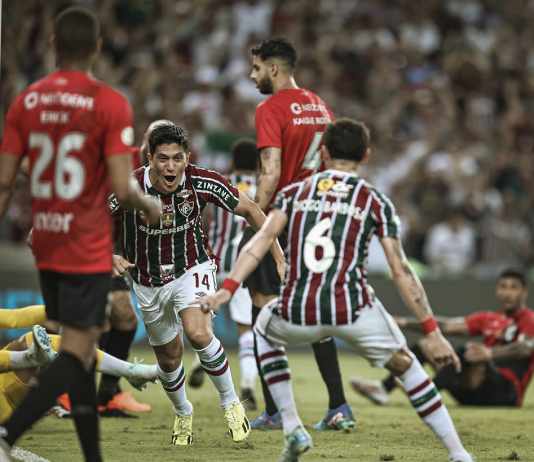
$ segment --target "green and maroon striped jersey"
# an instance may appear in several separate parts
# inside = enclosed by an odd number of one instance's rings
[[[229,212],[222,208],[218,207],[214,207],[209,220],[209,226],[208,230],[209,242],[219,263],[220,270],[227,273],[231,271],[238,254],[238,246],[247,223],[245,219],[239,216]],[[246,194],[252,199],[254,199],[256,188],[256,176],[242,172],[233,172],[228,177],[229,182],[237,187],[239,191]]]
[[[398,238],[400,231],[400,221],[390,200],[364,180],[354,174],[333,170],[326,170],[285,188],[278,194],[273,207],[282,210],[288,217],[286,255],[288,267],[281,291],[281,314],[287,320],[298,325],[341,325],[355,322],[361,308],[372,304],[373,290],[368,284],[366,267],[370,240],[374,235]]]
[[[158,225],[147,225],[137,210],[121,210],[113,195],[110,199],[111,212],[119,218],[121,227],[123,254],[126,259],[136,265],[131,271],[132,278],[138,283],[147,286],[161,286],[181,276],[188,269],[207,260],[214,258],[202,225],[202,211],[209,202],[232,213],[239,202],[239,191],[223,176],[213,171],[189,165],[185,170],[181,184],[174,193],[168,194],[160,193],[153,188],[149,176],[149,167],[142,167],[134,171],[134,176],[145,194],[158,197],[162,204],[163,212]]]

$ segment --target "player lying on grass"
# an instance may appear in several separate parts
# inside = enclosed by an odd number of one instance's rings
[[[496,284],[496,297],[499,303],[498,310],[476,312],[464,317],[449,318],[440,316],[439,321],[442,332],[448,335],[483,336],[483,342],[469,342],[457,352],[462,361],[462,370],[459,374],[452,367],[444,367],[438,370],[434,378],[434,382],[437,388],[447,390],[460,404],[484,406],[521,406],[534,371],[534,312],[526,307],[527,293],[527,282],[523,273],[513,269],[507,269],[500,274]],[[390,375],[382,381],[355,378],[350,382],[355,390],[377,404],[387,404],[390,394],[398,385],[394,376]],[[424,341],[413,346],[412,350],[422,363],[426,360]],[[419,328],[418,323],[406,318],[396,318],[401,327]]]
[[[61,337],[57,335],[48,335],[42,326],[34,326],[31,332],[10,343],[0,351],[0,353],[7,353],[11,355],[25,351],[35,350],[40,352],[41,360],[32,367],[0,373],[0,423],[5,422],[27,394],[30,388],[30,381],[37,376],[38,371],[35,366],[43,366],[52,361],[60,347]],[[147,382],[154,382],[157,378],[157,366],[132,363],[120,360],[100,350],[97,350],[96,361],[96,370],[104,373],[126,378],[132,386],[140,390],[145,387]]]
[[[459,359],[439,330],[423,287],[407,261],[399,236],[400,221],[390,200],[357,175],[358,166],[369,157],[369,133],[364,124],[348,119],[341,119],[328,126],[323,139],[322,154],[327,170],[285,188],[279,193],[267,220],[251,241],[243,248],[229,277],[214,295],[203,297],[199,302],[203,310],[217,310],[220,305],[227,302],[239,285],[256,266],[278,235],[286,229],[288,234],[286,253],[288,265],[279,298],[263,309],[255,325],[262,371],[281,415],[286,444],[280,461],[294,461],[312,446],[312,439],[304,428],[298,414],[293,396],[285,345],[309,343],[331,336],[344,340],[375,366],[385,367],[398,377],[418,415],[434,432],[448,452],[450,462],[472,462],[472,458],[463,446],[439,393],[419,362],[406,346],[406,341],[398,326],[382,305],[367,281],[366,263],[370,241],[374,234],[379,237],[398,289],[409,309],[415,314],[426,333],[429,355],[436,364],[460,366]]]
[[[129,270],[133,280],[133,289],[139,303],[149,342],[153,348],[158,362],[158,376],[176,414],[171,440],[173,445],[191,445],[193,440],[192,421],[193,407],[185,392],[185,371],[182,364],[183,344],[182,335],[187,337],[216,389],[230,433],[234,441],[242,441],[248,437],[250,425],[235,390],[229,365],[223,346],[212,332],[212,314],[202,312],[196,303],[197,298],[216,291],[216,264],[202,225],[202,212],[208,202],[242,216],[257,230],[265,220],[265,216],[256,204],[232,185],[221,174],[189,164],[190,153],[188,136],[182,128],[171,123],[155,127],[149,135],[147,157],[150,165],[136,170],[134,176],[136,182],[148,196],[157,198],[161,202],[163,213],[158,224],[146,225],[139,213],[116,207],[115,201],[111,200],[112,212],[122,224],[123,248],[124,257],[114,256],[114,272],[119,275]],[[277,261],[284,267],[284,255],[277,242],[273,247]]]

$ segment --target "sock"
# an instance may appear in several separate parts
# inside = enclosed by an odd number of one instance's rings
[[[446,407],[442,402],[440,394],[418,360],[414,358],[412,363],[408,370],[399,377],[408,396],[413,406],[420,417],[433,431],[447,449],[451,456],[456,456],[461,454],[465,454],[465,451],[448,412]]]
[[[269,390],[269,388],[266,383],[261,372],[261,367],[259,359],[257,344],[257,335],[255,331],[253,331],[254,339],[254,355],[255,357],[257,370],[259,374],[265,405],[265,411],[267,415],[272,416],[278,412],[278,410]],[[254,326],[256,320],[262,308],[252,305],[252,326]]]
[[[323,380],[327,388],[329,396],[329,409],[334,409],[346,403],[337,354],[337,350],[334,339],[332,337],[313,344],[312,345],[316,361]]]
[[[101,462],[99,422],[97,410],[95,375],[94,365],[89,372],[84,368],[82,363],[78,360],[76,373],[72,376],[70,385],[68,391],[71,402],[72,409],[71,413],[86,462]]]
[[[239,338],[239,353],[240,375],[240,389],[254,389],[256,380],[258,373],[254,353],[254,335],[251,329],[242,334]]]
[[[261,335],[257,334],[257,341],[259,353],[259,358],[263,376],[268,386],[278,410],[281,412],[283,428],[285,434],[292,432],[295,428],[302,425],[300,418],[297,411],[294,399],[287,356],[283,347],[276,347]]]
[[[390,373],[386,378],[382,380],[382,384],[387,393],[390,393],[397,387],[398,383],[396,379],[395,375]],[[426,357],[423,352],[419,344],[415,343],[410,347],[410,351],[413,353],[420,363],[420,364],[424,365],[427,361]]]
[[[30,388],[30,390],[23,401],[14,411],[12,415],[4,425],[7,432],[5,439],[9,445],[13,445],[17,439],[37,421],[41,416],[53,406],[57,397],[66,391],[72,377],[78,369],[79,360],[74,356],[66,352],[60,352],[57,357],[38,377],[38,385]]]
[[[219,340],[214,336],[208,346],[200,350],[195,350],[201,362],[203,368],[206,372],[219,393],[221,406],[225,408],[231,403],[239,401],[234,388],[232,377],[228,361],[223,347]]]
[[[113,328],[109,331],[106,346],[102,349],[116,358],[126,361],[128,359],[129,351],[135,335],[136,329],[126,331],[118,330]],[[120,379],[120,376],[106,374],[102,374],[98,392],[98,400],[99,404],[105,404],[111,400],[115,394],[119,392],[118,383]]]
[[[0,353],[0,372],[7,372],[13,370],[35,367],[36,365],[35,361],[28,357],[28,350],[20,351],[14,351],[2,350]]]
[[[121,360],[99,350],[99,356],[96,367],[98,371],[109,375],[121,377],[143,377],[151,380],[158,378],[158,369],[157,365],[136,364],[126,361]]]
[[[42,324],[47,320],[44,305],[34,305],[18,309],[0,309],[0,328],[5,329],[29,328],[36,324]]]
[[[158,364],[157,371],[158,377],[164,390],[172,403],[177,415],[191,415],[193,412],[193,407],[191,403],[187,398],[185,387],[185,380],[186,374],[181,362],[176,370],[168,372],[162,370]]]

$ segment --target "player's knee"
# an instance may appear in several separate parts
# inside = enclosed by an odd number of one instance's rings
[[[166,355],[164,356],[158,356],[157,360],[159,365],[162,370],[166,372],[170,372],[174,371],[180,366],[181,360],[181,355],[179,356],[172,356]]]
[[[401,375],[408,370],[411,365],[413,361],[413,357],[408,351],[404,350],[399,350],[393,354],[388,362],[385,367],[393,373],[393,374],[398,376]]]
[[[196,349],[201,349],[207,347],[211,341],[213,337],[211,330],[203,326],[202,327],[198,327],[191,329],[186,329],[186,334],[188,339],[192,345]]]

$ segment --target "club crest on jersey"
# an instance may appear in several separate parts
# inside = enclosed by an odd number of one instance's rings
[[[161,217],[161,221],[163,226],[166,227],[170,227],[173,225],[174,221],[174,213],[163,213]]]
[[[178,209],[183,216],[187,218],[192,212],[194,208],[194,202],[192,201],[185,201],[178,205]]]
[[[326,178],[319,181],[317,185],[318,195],[322,195],[326,194],[331,195],[342,198],[347,197],[350,192],[354,186],[340,181],[335,181],[330,178]]]

